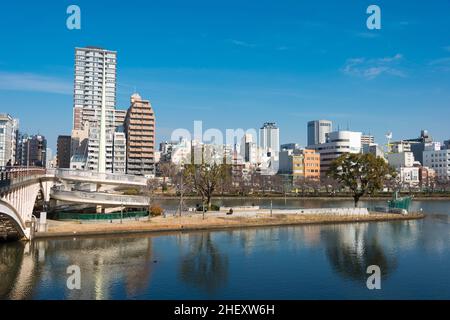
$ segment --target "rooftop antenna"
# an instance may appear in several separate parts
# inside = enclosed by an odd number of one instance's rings
[[[347,131],[349,131],[349,122],[347,120]]]

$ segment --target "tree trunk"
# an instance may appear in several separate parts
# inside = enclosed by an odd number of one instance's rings
[[[208,208],[209,212],[211,209],[211,196],[208,195],[207,200]]]
[[[358,206],[359,201],[361,196],[359,195],[354,195],[354,207],[357,208]]]

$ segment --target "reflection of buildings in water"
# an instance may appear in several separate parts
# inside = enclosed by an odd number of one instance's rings
[[[0,291],[0,297],[16,299],[27,298],[33,298],[32,288],[36,286],[32,283],[41,282],[45,284],[44,288],[59,288],[58,292],[63,292],[65,296],[52,298],[81,299],[109,299],[111,291],[114,287],[123,283],[129,297],[135,296],[148,287],[152,271],[151,267],[152,245],[151,238],[112,238],[75,239],[40,241],[35,241],[32,254],[23,253],[25,248],[15,248],[14,255],[17,261],[8,265],[8,270],[16,275],[10,275],[7,280],[15,286],[7,296]],[[67,278],[71,276],[65,272],[70,265],[79,265],[81,272],[81,290],[69,290],[66,285]],[[8,282],[1,280],[0,289],[3,283]],[[39,294],[46,295],[44,291]]]
[[[186,238],[188,242],[187,249],[182,254],[179,270],[181,279],[185,282],[193,286],[206,291],[209,294],[215,293],[218,289],[225,285],[228,279],[228,258],[221,253],[219,249],[211,238],[211,233],[207,232],[202,233],[196,233],[188,234]]]
[[[381,245],[378,240],[380,236],[377,224],[373,223],[360,223],[354,224],[333,225],[325,227],[322,234],[326,247],[327,256],[333,268],[339,273],[344,276],[354,280],[362,280],[367,278],[367,267],[371,265],[376,265],[380,267],[382,275],[386,276],[392,272],[397,266],[396,258]]]
[[[0,245],[0,299],[5,299],[10,298],[12,292],[15,286],[15,282],[20,274],[23,258],[24,252],[24,243],[16,241],[18,242],[7,243]]]
[[[25,243],[18,241],[9,243],[0,245],[0,299],[10,299],[15,300],[28,299],[32,297],[32,293],[36,280],[36,265],[34,256],[33,244],[29,242]]]
[[[13,287],[10,294],[9,298],[15,300],[23,299],[27,298],[30,294],[33,286],[33,280],[35,268],[35,263],[33,258],[31,246],[30,242],[24,243],[23,252],[21,261],[21,265]]]

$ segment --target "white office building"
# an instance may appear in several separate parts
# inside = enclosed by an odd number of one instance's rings
[[[419,176],[420,168],[418,167],[399,167],[401,168],[397,168],[398,175],[397,179],[401,179],[400,180],[403,186],[417,187],[420,183],[420,179]]]
[[[242,156],[243,162],[248,163],[252,165],[256,165],[257,164],[259,160],[258,147],[256,143],[254,141],[253,135],[249,134],[245,134],[242,139],[240,146],[240,155]]]
[[[275,123],[266,122],[260,129],[259,136],[259,145],[261,149],[267,156],[277,159],[280,150],[279,129]]]
[[[437,178],[442,179],[450,179],[450,149],[444,149],[442,150],[427,150],[423,152],[423,156],[424,166],[435,170]]]
[[[319,144],[325,143],[327,139],[327,135],[333,131],[332,124],[332,122],[327,120],[316,120],[308,122],[307,129],[308,127],[307,134],[308,146],[311,146]]]
[[[401,168],[402,167],[413,167],[414,165],[414,160],[415,162],[414,156],[412,152],[400,152],[398,153],[389,153],[386,155],[389,165],[397,169]]]
[[[0,166],[5,166],[9,163],[10,165],[14,165],[16,161],[17,136],[19,121],[8,114],[0,114]]]
[[[334,131],[327,134],[327,140],[323,143],[309,146],[308,148],[316,150],[320,155],[321,175],[325,175],[329,168],[333,160],[337,159],[340,156],[345,153],[360,153],[362,149],[361,142],[361,132],[343,131]]]

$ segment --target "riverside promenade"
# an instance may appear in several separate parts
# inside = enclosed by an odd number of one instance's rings
[[[47,231],[36,233],[35,238],[41,238],[66,237],[98,235],[138,233],[157,233],[187,231],[216,230],[279,226],[290,226],[295,225],[318,224],[348,223],[369,222],[398,221],[420,219],[424,218],[424,214],[420,213],[411,213],[406,215],[386,213],[350,214],[283,214],[279,212],[275,214],[270,214],[265,210],[261,212],[244,213],[229,215],[220,212],[216,213],[206,213],[204,218],[202,213],[193,213],[181,216],[162,216],[147,218],[141,218],[140,220],[132,219],[120,221],[107,222],[73,221],[57,221],[49,220]]]

